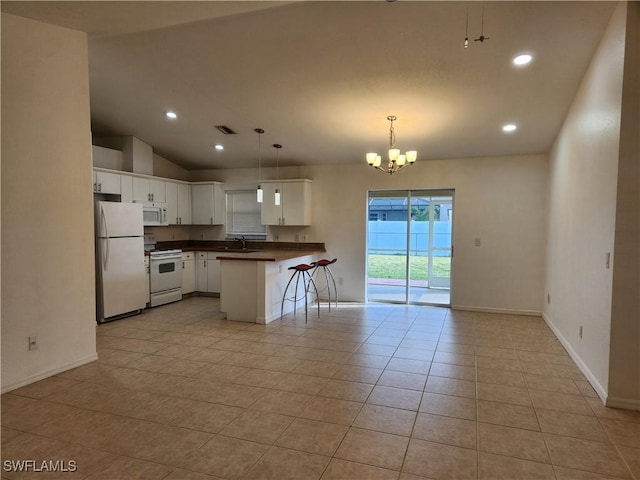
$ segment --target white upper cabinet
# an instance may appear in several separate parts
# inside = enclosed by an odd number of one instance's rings
[[[120,174],[116,173],[112,173],[100,171],[94,171],[94,192],[98,193],[113,194],[121,194]]]
[[[262,181],[261,185],[264,191],[264,198],[261,207],[261,224],[266,225],[293,226],[300,226],[311,225],[311,189],[312,181],[304,179],[301,180]],[[281,205],[275,205],[275,192],[277,188],[280,191]]]
[[[165,181],[141,177],[133,177],[133,198],[135,201],[166,202],[166,196]]]
[[[121,202],[125,202],[129,203],[133,202],[133,177],[129,175],[120,175],[121,195]]]
[[[183,224],[191,224],[191,187],[187,184],[167,181],[165,186],[166,188],[166,201],[169,224],[174,224],[178,225]]]
[[[192,206],[191,210],[192,224],[197,225],[221,225],[225,223],[225,198],[222,184],[215,182],[216,183],[199,183],[191,184],[191,194]]]

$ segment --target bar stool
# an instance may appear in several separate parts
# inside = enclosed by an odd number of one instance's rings
[[[309,273],[314,267],[313,265],[303,264],[299,264],[288,268],[288,270],[292,270],[293,273],[284,291],[281,307],[281,315],[280,320],[282,321],[285,300],[287,300],[287,291],[293,280],[296,279],[294,295],[292,299],[294,303],[294,317],[295,315],[297,306],[297,302],[302,299],[297,297],[299,281],[302,278],[304,290],[305,310],[305,323],[307,323],[308,299],[308,294],[312,285],[315,292],[316,299],[318,299],[318,291],[315,282]],[[318,300],[318,317],[320,317],[320,305]]]
[[[331,271],[329,265],[333,264],[337,262],[337,258],[332,259],[334,260],[322,259],[310,264],[315,268],[313,274],[316,274],[319,268],[323,268],[326,283],[327,287],[329,312],[331,307],[331,286],[328,280],[332,280],[336,309],[338,304],[338,297],[336,283]]]

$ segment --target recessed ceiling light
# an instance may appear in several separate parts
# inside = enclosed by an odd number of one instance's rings
[[[224,146],[220,144],[215,144],[214,147],[215,150],[220,151],[224,150]]]
[[[515,132],[513,131],[517,130],[517,126],[514,124],[506,124],[502,126],[502,130],[505,132],[509,133],[510,132]]]
[[[165,116],[170,119],[175,119],[177,118],[177,114],[175,112],[171,111],[167,111],[166,113],[165,111]]]
[[[513,64],[517,66],[523,66],[529,64],[532,60],[532,55],[528,54],[520,54],[513,59]]]

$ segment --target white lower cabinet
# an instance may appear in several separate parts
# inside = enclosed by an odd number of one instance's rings
[[[182,294],[186,294],[193,293],[196,289],[196,276],[195,257],[194,252],[183,252],[182,257]]]
[[[195,287],[197,292],[220,293],[220,287],[221,283],[220,276],[220,261],[215,258],[220,254],[213,252],[196,252],[196,283]]]

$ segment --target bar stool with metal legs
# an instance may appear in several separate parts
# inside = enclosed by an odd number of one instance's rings
[[[314,274],[316,274],[319,268],[323,268],[327,288],[328,300],[329,312],[331,307],[331,285],[329,282],[330,279],[333,287],[336,309],[338,304],[338,296],[336,284],[334,277],[329,267],[329,265],[333,264],[337,262],[337,258],[332,259],[334,260],[323,259],[310,263],[314,268]]]
[[[305,303],[305,323],[307,323],[308,299],[308,294],[310,291],[310,287],[313,286],[313,292],[315,292],[318,305],[318,317],[320,317],[320,306],[318,298],[318,291],[315,283],[309,272],[315,267],[313,265],[301,264],[287,268],[294,271],[284,291],[281,307],[281,315],[280,320],[282,321],[285,300],[293,300],[294,304],[294,317],[295,315],[298,301],[303,298],[298,298],[298,289],[300,278],[302,278],[304,291],[303,292]],[[291,299],[287,299],[287,292],[294,278],[296,279],[294,293]]]

